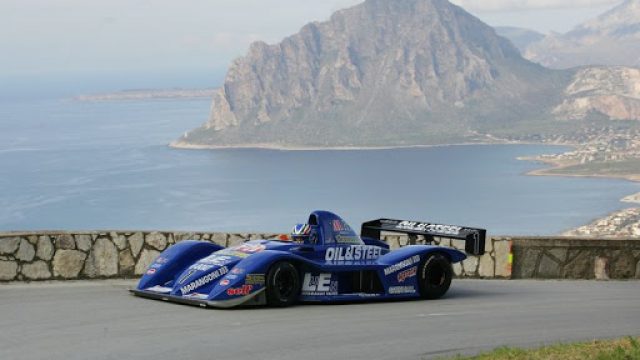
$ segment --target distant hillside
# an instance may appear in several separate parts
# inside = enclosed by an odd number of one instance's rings
[[[554,133],[573,130],[581,120],[604,120],[609,114],[599,112],[606,107],[594,107],[582,112],[583,116],[573,116],[574,108],[559,108],[570,95],[568,87],[584,75],[574,70],[550,70],[524,59],[511,43],[472,15],[445,0],[368,0],[361,4],[334,14],[329,21],[308,24],[298,33],[277,44],[254,43],[246,56],[235,60],[227,74],[224,86],[214,94],[210,119],[203,126],[188,133],[172,144],[178,147],[254,146],[287,147],[395,146],[496,141],[492,134],[503,136]],[[592,85],[606,92],[607,78]],[[572,119],[572,122],[559,122],[558,119]]]
[[[497,34],[504,37],[508,39],[519,49],[521,53],[524,53],[529,46],[534,43],[540,41],[545,38],[545,35],[535,31],[527,29],[515,27],[495,27]]]
[[[571,83],[565,90],[566,97],[561,104],[554,109],[554,114],[561,119],[581,120],[587,118],[592,114],[601,114],[616,120],[640,120],[640,69],[621,67],[589,67],[578,70]]]
[[[523,53],[526,58],[551,68],[561,69],[585,65],[611,65],[640,66],[640,0],[628,0],[618,6],[594,19],[581,24],[566,34],[553,34],[536,43],[529,45]]]

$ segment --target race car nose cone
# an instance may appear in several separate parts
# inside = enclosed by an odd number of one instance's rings
[[[230,263],[223,265],[207,264],[198,262],[185,270],[177,279],[172,290],[172,295],[184,296],[195,291],[207,293],[218,280],[228,273],[229,273],[232,267]]]

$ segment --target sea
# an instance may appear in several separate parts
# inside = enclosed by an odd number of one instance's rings
[[[539,163],[517,160],[518,157],[563,152],[567,147],[532,145],[481,145],[365,150],[286,151],[250,149],[184,150],[169,148],[168,144],[186,131],[201,125],[207,119],[210,100],[164,100],[83,102],[61,97],[57,99],[17,99],[0,101],[0,231],[39,230],[172,230],[250,232],[288,232],[294,224],[304,222],[311,211],[321,209],[338,213],[356,229],[362,221],[383,217],[482,227],[494,235],[552,235],[583,224],[630,205],[619,202],[622,197],[640,191],[638,184],[616,179],[527,176],[528,172],[546,166]]]

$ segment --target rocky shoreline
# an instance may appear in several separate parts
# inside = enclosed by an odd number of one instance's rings
[[[381,150],[406,149],[423,148],[458,146],[498,145],[507,144],[521,144],[523,143],[505,142],[481,142],[477,143],[471,142],[433,145],[400,145],[378,146],[330,146],[326,147],[312,146],[301,146],[285,145],[274,143],[261,143],[241,145],[211,145],[195,144],[179,140],[170,142],[168,146],[175,149],[194,150],[212,150],[235,149],[275,150],[282,151],[358,151]]]
[[[574,134],[571,138],[559,136],[555,138],[546,139],[545,143],[570,146],[574,150],[559,154],[520,158],[521,160],[536,161],[549,165],[551,167],[532,171],[527,175],[542,176],[590,177],[616,178],[640,183],[640,131],[634,127],[622,128],[611,127],[597,129],[593,128]],[[566,231],[563,235],[572,236],[625,236],[640,237],[640,207],[632,207],[614,212],[602,218],[580,227]],[[622,198],[621,202],[640,204],[640,192]]]
[[[613,213],[601,219],[592,222],[592,223],[573,229],[562,234],[566,236],[605,236],[628,237],[640,237],[640,208],[628,208]]]

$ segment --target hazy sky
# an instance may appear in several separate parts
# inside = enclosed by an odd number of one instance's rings
[[[97,0],[0,0],[0,78],[37,76],[60,73],[98,74],[103,73],[138,73],[222,72],[233,58],[244,53],[250,42],[258,39],[273,43],[296,31],[307,22],[326,19],[334,10],[361,2],[354,0]],[[606,10],[621,1],[608,0],[454,0],[459,4],[492,25],[511,25],[532,28],[542,32],[554,31],[563,32],[577,24]]]

